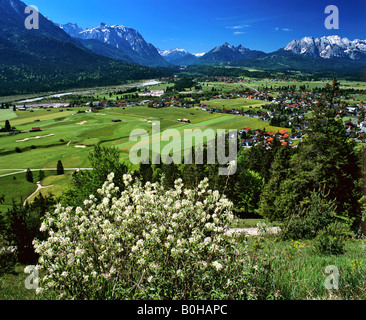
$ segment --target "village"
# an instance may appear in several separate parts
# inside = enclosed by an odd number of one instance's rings
[[[262,121],[269,122],[269,126],[281,127],[283,130],[271,131],[265,131],[259,128],[245,127],[238,131],[241,147],[248,148],[264,142],[269,146],[276,137],[282,144],[297,147],[298,143],[304,136],[304,132],[307,127],[307,119],[311,116],[313,108],[319,102],[320,92],[314,92],[314,90],[296,91],[291,87],[266,87],[255,89],[248,85],[244,86],[245,80],[234,77],[206,77],[197,79],[198,89],[178,92],[173,92],[166,90],[150,90],[146,87],[145,91],[130,95],[131,99],[109,100],[105,99],[87,102],[83,107],[91,107],[84,112],[97,112],[107,107],[125,108],[144,105],[150,108],[166,108],[170,107],[185,108],[197,108],[210,113],[221,113],[254,118]],[[348,135],[353,139],[359,142],[366,143],[366,102],[356,103],[352,97],[340,96],[339,101],[333,105],[338,111],[338,117],[342,118]],[[81,107],[69,102],[63,103],[37,103],[16,105],[12,108],[21,111],[27,110],[31,112],[35,109],[44,109],[49,110],[56,107],[61,113],[65,110],[70,111],[74,107]],[[223,84],[222,89],[227,84],[237,84],[236,90],[216,92],[216,90],[207,91],[199,90],[207,83]],[[232,101],[238,99],[253,100],[253,107],[237,108],[230,107]],[[221,107],[213,107],[204,101],[226,100]],[[176,119],[180,122],[190,123],[190,119]],[[268,79],[273,84],[282,80]],[[160,79],[169,83],[172,79]],[[263,103],[259,106],[255,103],[259,101]],[[36,127],[31,130],[37,131],[40,129]],[[113,121],[120,122],[120,118]]]
[[[221,113],[254,118],[268,122],[270,126],[277,126],[285,129],[274,132],[262,130],[258,128],[244,127],[238,133],[242,147],[251,147],[264,140],[269,146],[276,136],[283,145],[289,145],[296,148],[298,143],[303,138],[304,132],[307,127],[307,118],[311,115],[313,107],[318,104],[321,93],[310,91],[295,91],[289,87],[279,91],[267,88],[261,91],[250,87],[243,87],[244,80],[233,77],[207,77],[203,79],[197,79],[202,87],[207,82],[228,84],[236,83],[240,85],[236,91],[216,93],[205,92],[201,90],[180,92],[176,95],[171,95],[163,90],[153,90],[138,95],[144,99],[135,101],[122,101],[112,104],[107,101],[95,101],[92,111],[109,106],[118,107],[132,107],[136,105],[147,105],[152,108],[165,108],[169,107],[190,108],[198,108],[211,113]],[[354,103],[354,98],[341,96],[338,103],[333,105],[338,111],[338,117],[342,118],[348,135],[353,139],[366,144],[366,102]],[[246,99],[266,102],[259,107],[239,108],[229,108],[232,99]],[[207,100],[212,101],[224,98],[227,102],[228,107],[211,107],[201,102]],[[190,123],[190,119],[176,119],[181,122]],[[282,80],[267,79],[274,83]],[[347,102],[345,98],[352,102]]]

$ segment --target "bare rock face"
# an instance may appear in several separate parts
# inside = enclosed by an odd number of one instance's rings
[[[283,50],[289,51],[295,54],[303,55],[315,58],[333,59],[352,60],[359,60],[366,59],[366,40],[361,40],[357,39],[352,41],[346,38],[342,38],[338,36],[329,36],[320,38],[305,37],[300,40],[292,40]]]
[[[168,62],[164,60],[155,47],[151,44],[146,42],[139,32],[131,28],[120,25],[109,26],[103,22],[97,27],[89,29],[83,29],[74,23],[69,23],[64,25],[58,24],[58,26],[71,36],[75,38],[86,40],[97,40],[121,51],[132,59],[133,62],[149,66],[169,66]]]

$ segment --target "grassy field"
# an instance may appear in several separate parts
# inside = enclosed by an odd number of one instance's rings
[[[366,248],[364,240],[347,240],[345,248],[346,252],[342,255],[323,255],[314,251],[314,241],[281,241],[272,236],[266,236],[260,239],[253,237],[249,239],[248,244],[251,249],[252,259],[258,259],[262,261],[266,261],[271,267],[272,271],[271,276],[273,280],[273,287],[279,290],[282,299],[289,300],[335,300],[339,299],[344,300],[364,300],[366,297],[366,279],[365,275],[366,267]],[[334,266],[338,269],[339,275],[339,286],[338,290],[329,290],[325,288],[325,281],[328,276],[325,272],[326,266]]]
[[[215,133],[216,129],[241,129],[248,126],[254,129],[279,130],[283,128],[269,126],[268,122],[260,121],[255,118],[217,113],[211,114],[198,108],[189,109],[173,107],[156,109],[145,106],[136,106],[124,108],[106,108],[97,113],[77,113],[77,111],[85,111],[87,108],[75,108],[70,111],[57,109],[26,111],[16,111],[16,117],[10,120],[11,125],[24,132],[14,135],[4,134],[0,136],[0,180],[4,189],[0,189],[0,194],[4,193],[9,200],[20,196],[24,199],[32,193],[36,188],[35,184],[27,184],[23,175],[1,177],[3,175],[11,172],[3,169],[33,169],[56,168],[58,160],[62,161],[64,168],[89,168],[88,156],[96,144],[119,147],[122,162],[123,161],[129,162],[129,151],[136,141],[130,141],[130,134],[133,129],[144,129],[150,136],[145,145],[151,148],[165,138],[160,144],[163,159],[167,144],[178,149],[184,150],[184,139],[191,139],[191,135],[182,136],[185,130],[201,130],[212,129]],[[69,182],[69,177],[48,177],[41,185],[46,186],[51,185],[53,186],[41,191],[58,195]],[[236,100],[213,101],[222,104],[239,103],[258,105],[262,103],[255,100],[238,99]],[[152,136],[153,126],[160,125],[160,133]],[[176,120],[186,118],[190,119],[191,123],[187,125]],[[31,128],[36,126],[41,128],[41,132],[27,132]],[[175,138],[171,138],[167,129],[175,129]],[[8,208],[10,204],[8,200],[2,207]],[[6,117],[4,116],[0,126],[4,125]],[[118,119],[122,121],[117,123],[111,121]],[[14,116],[11,112],[8,116]],[[15,176],[17,180],[13,180]],[[8,190],[7,186],[11,186]]]
[[[314,252],[314,241],[282,241],[276,235],[268,236],[247,236],[243,245],[247,245],[248,249],[247,253],[253,263],[258,263],[258,276],[257,281],[262,285],[266,284],[271,293],[277,292],[277,299],[286,300],[366,300],[366,294],[366,251],[365,240],[346,240],[346,252],[342,255],[324,255]],[[27,290],[24,285],[25,279],[28,275],[24,272],[24,265],[18,264],[13,273],[0,276],[0,300],[33,300],[37,298],[34,290]],[[325,281],[329,275],[324,272],[328,266],[335,266],[338,271],[338,290],[328,290],[325,286]],[[268,270],[264,277],[259,270]],[[273,294],[266,299],[274,299]],[[251,222],[256,223],[256,218]]]
[[[11,120],[17,117],[18,116],[16,112],[11,109],[0,109],[0,122],[5,122],[5,120]]]
[[[167,132],[152,135],[152,128],[159,122],[161,131],[174,128],[178,137],[187,129],[213,129],[239,129],[247,127],[276,131],[284,128],[269,126],[268,122],[259,121],[255,118],[206,112],[195,108],[187,109],[174,107],[158,109],[149,108],[144,106],[121,108],[107,108],[97,113],[75,113],[87,108],[77,108],[61,112],[57,109],[25,111],[0,110],[0,127],[4,126],[5,120],[10,120],[11,125],[24,132],[17,135],[0,134],[0,195],[5,194],[5,201],[0,206],[0,211],[6,212],[11,206],[13,199],[24,200],[36,190],[36,183],[27,183],[24,172],[14,175],[2,176],[17,170],[9,171],[4,169],[27,169],[56,168],[57,161],[61,160],[65,168],[81,168],[90,166],[87,157],[96,144],[119,147],[122,162],[128,161],[129,150],[136,142],[129,139],[131,131],[135,129],[143,129],[151,135],[146,144],[154,147],[160,138],[170,138]],[[267,263],[271,270],[269,285],[278,291],[281,299],[305,300],[310,299],[366,299],[366,249],[364,240],[348,240],[346,244],[346,253],[339,256],[325,256],[314,252],[314,241],[281,241],[277,236],[261,236],[259,237],[247,237],[243,243],[248,245],[248,253],[253,262]],[[17,265],[14,273],[0,276],[0,300],[36,300],[35,291],[25,289],[24,282],[26,276],[23,265]],[[59,195],[71,181],[71,171],[66,171],[64,175],[57,176],[55,171],[45,171],[45,175],[40,184],[50,187],[41,191],[43,195],[50,194]],[[203,102],[209,106],[222,108],[257,109],[264,103],[258,100],[238,99],[218,99]],[[256,88],[263,86],[277,88],[281,86],[309,84],[309,88],[325,86],[325,82],[320,81],[308,83],[302,82],[247,79],[245,84]],[[328,291],[323,284],[326,278],[325,268],[331,264],[339,268],[340,282],[339,291]],[[213,87],[224,92],[231,92],[241,84],[205,83],[202,91],[211,91]],[[264,219],[240,219],[236,218],[230,227],[237,228],[254,228]],[[344,87],[366,88],[365,84],[341,81]],[[110,99],[104,92],[110,92],[107,87],[104,91],[98,91],[94,97]],[[179,149],[184,149],[183,140],[173,140],[173,145]],[[40,127],[42,132],[25,132],[33,127]],[[164,83],[149,88],[153,90],[164,89]],[[184,124],[176,120],[190,118],[191,124]],[[33,170],[34,181],[38,182],[38,172]],[[167,146],[168,140],[160,144],[161,149]],[[111,99],[117,99],[120,95],[113,94]],[[115,118],[123,121],[114,123]],[[361,94],[357,99],[365,99]]]
[[[151,147],[158,143],[160,138],[168,138],[160,143],[160,149],[164,150],[167,145],[180,149],[184,149],[184,140],[177,138],[187,129],[197,130],[239,129],[247,127],[276,131],[283,128],[269,126],[268,122],[261,121],[255,118],[206,112],[195,108],[188,109],[171,107],[159,109],[149,108],[145,106],[137,106],[123,108],[107,108],[97,113],[76,113],[80,111],[86,111],[86,107],[73,108],[69,110],[51,109],[47,110],[19,111],[15,112],[8,109],[0,110],[0,127],[4,126],[5,120],[9,120],[12,126],[24,132],[17,135],[0,134],[0,180],[4,179],[2,185],[19,185],[14,188],[10,188],[8,193],[18,197],[20,191],[24,196],[29,195],[34,187],[21,182],[13,183],[13,176],[1,178],[1,175],[12,172],[3,169],[32,169],[55,168],[58,160],[61,160],[65,168],[78,168],[89,167],[88,155],[97,144],[105,146],[114,146],[119,148],[122,161],[129,161],[129,151],[136,141],[130,141],[130,132],[135,129],[143,129],[151,135],[145,145]],[[214,82],[202,83],[202,91],[210,91],[214,88],[221,92],[232,92],[238,89],[249,87],[257,88],[265,86],[276,88],[292,85],[305,85],[311,88],[325,86],[326,82],[322,81],[303,82],[299,81],[280,81],[273,79],[254,79],[244,78],[245,83],[228,83]],[[245,110],[253,109],[258,110],[264,101],[239,98],[240,99],[215,99],[207,101],[201,101],[211,107]],[[127,86],[119,88],[101,88],[89,91],[96,99],[109,98],[108,92],[112,92],[111,100],[121,98],[114,91],[118,89],[123,90]],[[46,185],[54,185],[46,191],[57,193],[69,182],[65,176],[64,179],[59,178],[54,181],[46,181]],[[162,132],[168,129],[176,129],[175,138],[166,133],[151,136],[153,126],[158,123]],[[362,89],[366,88],[365,83],[341,81],[342,87]],[[166,88],[169,84],[163,83],[147,87],[146,90],[161,90]],[[176,120],[186,118],[190,119],[191,124],[184,124]],[[33,127],[40,127],[42,131],[38,132],[26,132]],[[354,95],[357,100],[363,99],[365,95]],[[118,123],[112,122],[115,118],[123,121]],[[192,138],[187,134],[185,138]]]
[[[269,102],[259,100],[247,99],[241,98],[237,98],[239,99],[217,99],[205,101],[200,102],[203,104],[205,104],[209,107],[223,109],[221,108],[230,109],[236,109],[240,110],[243,109],[244,111],[248,110],[252,108],[258,109],[263,105],[267,104]]]
[[[227,115],[216,113],[212,114],[198,109],[188,109],[171,107],[162,109],[155,109],[142,106],[125,108],[107,108],[98,113],[81,113],[77,114],[73,111],[66,112],[61,115],[56,109],[49,112],[42,110],[31,113],[27,111],[20,111],[16,120],[10,122],[20,130],[28,130],[35,126],[33,120],[39,120],[36,125],[41,128],[42,132],[25,132],[19,135],[1,135],[0,160],[0,169],[25,168],[53,168],[59,159],[63,161],[65,167],[78,167],[87,166],[87,154],[95,144],[112,145],[121,147],[121,153],[125,153],[126,147],[132,144],[128,137],[133,129],[143,129],[151,133],[153,123],[159,122],[162,131],[173,128],[183,132],[184,129],[210,128],[215,129],[239,129],[249,126],[253,128],[267,128],[273,130],[282,128],[270,127],[267,122],[260,121],[255,118]],[[176,120],[189,117],[191,124],[182,124]],[[113,119],[121,119],[121,123],[112,123]],[[24,151],[20,153],[15,152],[16,146]],[[85,148],[75,148],[78,146],[85,146]]]
[[[20,264],[16,266],[14,273],[7,274],[0,276],[0,300],[36,300],[36,295],[35,290],[29,290],[25,288],[25,281],[29,274],[24,273],[25,266]]]
[[[0,211],[6,211],[11,207],[14,199],[18,204],[21,198],[23,201],[38,188],[35,183],[31,183],[26,181],[25,172],[20,174],[2,177],[0,177],[0,194],[5,196],[4,202],[0,206]]]

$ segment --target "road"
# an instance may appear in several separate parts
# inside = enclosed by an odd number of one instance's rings
[[[230,236],[235,233],[238,234],[243,234],[247,236],[252,235],[259,235],[258,228],[231,228],[233,229],[228,229],[224,234]],[[276,234],[280,232],[280,231],[279,227],[268,227],[267,232],[269,233]]]
[[[0,171],[16,171],[11,173],[0,175],[0,179],[2,177],[24,173],[29,169],[2,169],[0,167]],[[64,168],[64,171],[72,171],[89,170],[93,170],[93,168]],[[30,169],[32,171],[57,171],[57,168],[44,168],[42,169]]]
[[[243,83],[241,84],[257,92],[259,92],[257,89],[246,84]]]
[[[52,185],[48,186],[42,186],[40,182],[37,182],[37,188],[35,192],[34,192],[26,199],[25,200],[23,204],[23,206],[25,206],[28,200],[36,194],[42,189],[48,188],[53,186]]]

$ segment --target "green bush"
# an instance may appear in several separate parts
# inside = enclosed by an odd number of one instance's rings
[[[324,190],[313,191],[309,199],[302,202],[301,203],[295,213],[286,220],[282,229],[282,236],[285,240],[290,239],[296,240],[299,239],[314,239],[319,231],[323,229],[328,225],[336,220],[336,211],[337,207],[334,199],[328,199],[328,194],[325,194]]]
[[[15,271],[15,267],[17,260],[17,256],[16,251],[13,247],[9,248],[4,247],[0,249],[0,276],[7,273],[11,273]]]
[[[315,252],[319,254],[332,255],[339,255],[345,253],[345,242],[346,226],[337,222],[335,222],[326,227],[318,233],[317,237],[315,238],[314,245]]]

